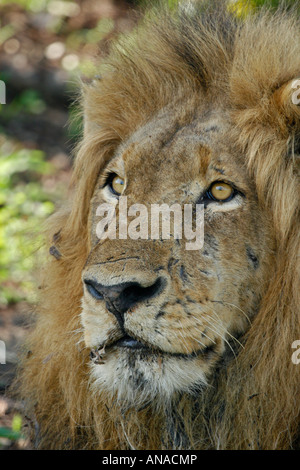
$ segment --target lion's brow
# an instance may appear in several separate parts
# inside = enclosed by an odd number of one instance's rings
[[[204,144],[199,144],[197,152],[199,160],[200,170],[203,174],[207,173],[209,166],[211,162],[211,149],[207,146]]]

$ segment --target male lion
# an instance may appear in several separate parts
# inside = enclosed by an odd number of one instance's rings
[[[28,351],[20,375],[20,390],[36,428],[36,444],[39,448],[134,449],[290,449],[299,446],[300,368],[292,360],[292,343],[300,338],[299,307],[299,201],[300,107],[298,103],[300,68],[300,24],[295,14],[282,11],[249,16],[246,21],[234,21],[229,14],[198,13],[196,8],[148,18],[133,37],[120,41],[115,45],[102,78],[83,88],[85,130],[75,163],[73,182],[74,194],[72,202],[52,217],[49,228],[50,252],[42,286],[42,294],[35,327],[27,343]],[[128,207],[140,203],[150,210],[153,204],[204,204],[204,247],[197,250],[186,250],[186,238],[176,238],[172,229],[169,238],[98,238],[96,233],[99,220],[98,207],[105,203],[117,207],[121,195],[126,196]]]

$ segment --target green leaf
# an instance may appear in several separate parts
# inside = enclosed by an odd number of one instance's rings
[[[3,427],[0,427],[0,438],[6,438],[14,441],[15,440],[19,440],[17,439],[23,438],[22,434],[19,432],[14,431],[11,429]]]
[[[15,414],[12,421],[12,430],[17,433],[19,433],[21,432],[22,424],[22,419],[21,415],[17,414]]]

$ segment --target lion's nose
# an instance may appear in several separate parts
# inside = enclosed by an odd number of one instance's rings
[[[144,286],[137,282],[127,282],[115,285],[107,286],[100,284],[94,280],[88,279],[84,281],[88,291],[95,299],[105,301],[108,309],[120,320],[120,314],[123,319],[124,313],[137,304],[147,300],[156,296],[164,289],[164,281],[162,278],[158,278],[155,282],[148,286]]]

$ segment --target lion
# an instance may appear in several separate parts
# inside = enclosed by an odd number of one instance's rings
[[[40,300],[33,329],[26,342],[18,379],[19,393],[33,426],[32,438],[39,449],[294,449],[299,446],[300,368],[292,360],[292,343],[300,338],[299,305],[299,196],[300,108],[298,99],[300,70],[300,23],[295,12],[282,9],[274,13],[267,10],[252,14],[242,21],[227,11],[211,12],[195,7],[149,14],[133,33],[115,41],[100,78],[82,85],[84,132],[76,153],[72,183],[72,197],[50,218],[47,230],[49,257],[43,271]],[[133,237],[97,237],[98,208],[107,204],[117,215],[122,197],[126,197],[128,207],[178,204],[191,206],[194,228],[196,204],[202,207],[204,220],[203,248],[186,250],[186,237],[177,237],[171,226],[169,237]],[[133,212],[128,213],[128,223],[133,220]]]

